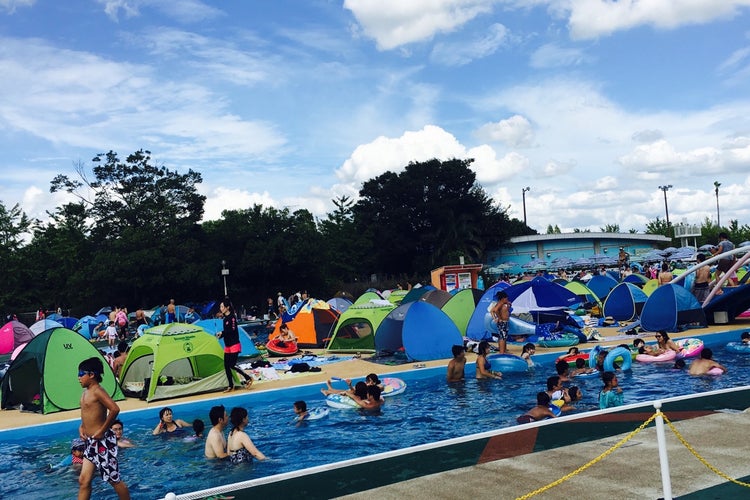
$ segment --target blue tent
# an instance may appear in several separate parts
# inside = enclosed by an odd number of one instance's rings
[[[509,283],[501,282],[497,282],[485,291],[479,300],[474,311],[469,320],[466,330],[466,336],[473,340],[479,341],[492,339],[492,332],[487,326],[492,322],[488,319],[490,316],[489,309],[494,301],[494,297],[497,292],[504,290],[510,287]]]
[[[440,309],[426,302],[416,301],[400,305],[391,311],[380,324],[375,333],[375,347],[378,352],[383,351],[395,352],[403,349],[409,361],[424,361],[451,358],[452,354],[451,350],[453,345],[463,345],[463,339],[458,329],[451,319]]]
[[[608,275],[594,275],[586,284],[588,288],[594,292],[600,300],[604,300],[612,289],[618,284],[617,280]]]
[[[641,326],[648,331],[666,330],[672,332],[678,331],[680,327],[690,324],[697,324],[705,327],[707,323],[703,309],[693,294],[681,286],[673,284],[665,284],[655,289],[646,302],[641,313]]]
[[[639,317],[646,302],[648,297],[640,288],[633,284],[628,282],[622,282],[612,289],[604,303],[603,312],[605,316],[609,316],[618,321],[630,321]]]
[[[436,290],[436,287],[430,285],[421,286],[412,288],[403,298],[401,302],[402,304],[418,300],[426,293],[433,290]]]
[[[508,297],[511,302],[514,313],[557,311],[571,307],[580,302],[577,295],[561,285],[540,277],[536,277],[530,281],[526,281],[513,285],[506,290]]]
[[[78,320],[75,325],[70,329],[76,331],[83,336],[88,339],[94,338],[94,329],[101,320],[94,316],[86,315]]]
[[[261,354],[255,345],[250,336],[242,326],[238,326],[241,348],[240,357],[251,357],[260,356]],[[195,322],[194,325],[201,327],[209,333],[214,335],[218,332],[223,330],[223,319],[204,319]],[[222,349],[224,348],[224,340],[223,339],[219,339]]]

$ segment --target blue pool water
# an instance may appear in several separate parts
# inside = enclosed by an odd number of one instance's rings
[[[538,369],[524,374],[507,374],[502,381],[473,379],[474,365],[467,365],[467,381],[456,384],[445,384],[445,368],[420,369],[400,375],[409,384],[405,394],[389,398],[380,415],[366,415],[354,410],[332,410],[327,418],[296,427],[293,423],[292,403],[300,398],[306,400],[310,409],[325,405],[319,384],[281,390],[245,393],[212,401],[172,404],[176,417],[189,421],[200,417],[208,424],[208,409],[215,404],[224,404],[228,411],[235,406],[248,407],[250,422],[247,431],[259,449],[269,457],[269,461],[237,466],[203,459],[203,442],[187,442],[180,438],[151,435],[160,407],[121,414],[126,434],[139,447],[120,451],[121,470],[134,498],[158,498],[169,492],[182,493],[357,457],[514,425],[516,417],[535,405],[535,394],[545,388],[546,378],[554,372],[552,357],[548,356]],[[0,498],[75,498],[78,478],[70,467],[49,470],[48,464],[56,464],[69,453],[70,440],[77,435],[78,420],[3,432],[0,436],[4,452],[0,457]],[[730,367],[730,373],[720,377],[691,377],[666,365],[633,364],[633,370],[619,376],[627,403],[739,386],[750,385],[750,355],[723,349],[726,338],[712,345],[715,359]],[[583,377],[573,382],[583,389],[584,399],[578,405],[578,411],[598,409],[596,398],[602,382],[596,377]],[[116,498],[110,486],[95,477],[93,484],[93,498]],[[383,367],[373,365],[373,371]]]

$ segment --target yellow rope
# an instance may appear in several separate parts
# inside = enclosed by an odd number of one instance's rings
[[[669,420],[666,415],[662,414],[662,417],[681,443],[702,463],[710,470],[721,477],[733,483],[746,487],[750,487],[750,484],[737,480],[729,476],[710,464],[688,443]]]
[[[636,429],[630,433],[609,449],[600,455],[572,472],[549,484],[515,499],[518,500],[525,500],[550,489],[573,477],[583,471],[605,458],[610,454],[623,445],[652,422],[655,418],[657,414],[654,414]]]

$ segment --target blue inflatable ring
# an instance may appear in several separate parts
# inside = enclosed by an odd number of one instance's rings
[[[632,365],[632,357],[631,352],[629,349],[622,347],[617,347],[609,352],[604,360],[603,365],[605,371],[614,371],[614,363],[617,358],[622,358],[621,370],[630,370]]]
[[[503,373],[518,372],[526,372],[529,368],[527,361],[518,356],[509,354],[494,354],[487,356],[487,361],[489,361],[491,365],[491,370],[495,371],[499,371]]]

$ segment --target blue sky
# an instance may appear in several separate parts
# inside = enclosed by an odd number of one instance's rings
[[[750,33],[750,0],[620,0],[275,0],[271,1],[127,0],[0,0],[0,199],[8,208],[18,202],[30,216],[39,217],[65,200],[62,194],[49,194],[49,182],[58,172],[74,176],[76,164],[111,149],[125,156],[140,148],[150,150],[157,162],[177,171],[196,170],[202,173],[207,219],[219,218],[222,209],[246,208],[256,203],[294,209],[306,207],[319,217],[332,209],[331,199],[344,195],[355,198],[362,182],[386,171],[400,171],[409,161],[473,157],[478,181],[512,216],[523,218],[522,190],[525,186],[528,224],[543,233],[549,224],[596,231],[608,223],[643,231],[648,221],[665,216],[663,185],[674,186],[667,192],[670,222],[717,220],[714,180],[720,182],[720,217],[724,226],[732,219],[750,225]]]

